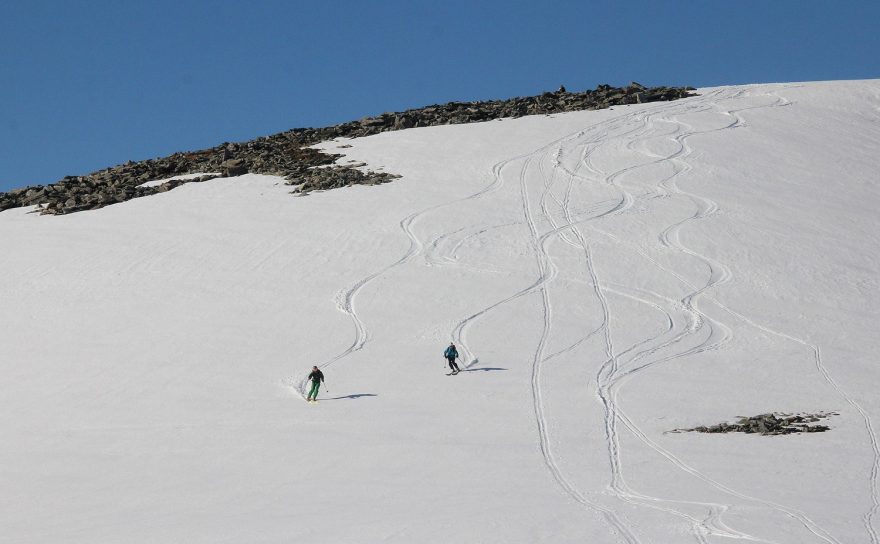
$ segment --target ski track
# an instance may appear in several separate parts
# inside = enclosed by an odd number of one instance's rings
[[[606,411],[607,419],[606,423],[612,467],[611,487],[619,494],[633,496],[626,485],[623,476],[615,423],[619,419],[627,429],[651,448],[663,454],[679,468],[685,468],[685,464],[666,451],[660,452],[655,443],[648,441],[646,435],[619,409],[617,398],[624,379],[632,377],[636,372],[657,364],[681,358],[711,349],[718,349],[731,339],[730,329],[722,324],[709,319],[698,310],[698,300],[704,291],[729,279],[729,271],[719,263],[684,247],[676,236],[667,238],[675,249],[703,261],[708,266],[709,276],[706,284],[681,300],[684,309],[690,317],[690,326],[672,339],[653,347],[642,350],[630,358],[630,364],[678,343],[695,334],[705,326],[710,334],[698,345],[678,353],[648,362],[624,372],[619,372],[618,358],[626,353],[609,356],[597,376],[598,394]],[[667,194],[689,197],[697,210],[691,217],[675,225],[675,230],[667,229],[664,233],[675,232],[688,222],[709,216],[717,210],[717,205],[710,200],[680,191],[674,184],[674,178],[691,169],[684,159],[692,151],[686,144],[686,137],[711,131],[683,133],[678,129],[675,139],[680,149],[664,159],[683,166],[674,169],[674,173],[664,181]],[[754,536],[731,530],[721,522],[721,516],[730,507],[706,503],[710,513],[705,521],[694,524],[692,531],[701,543],[710,535],[757,540]],[[797,520],[812,533],[826,541],[833,542],[829,536],[801,513],[776,505],[772,505]],[[685,471],[710,483],[708,479],[688,466]],[[716,328],[722,329],[721,339],[716,339]],[[634,495],[642,499],[660,500],[656,498]],[[632,351],[639,345],[628,348],[626,352]],[[766,505],[771,506],[767,501],[758,501]],[[650,343],[652,338],[639,344]],[[733,127],[733,123],[728,126],[717,130]],[[741,494],[735,494],[741,498],[747,498]]]
[[[706,296],[718,306],[735,317],[765,332],[790,340],[808,347],[813,352],[817,368],[824,378],[838,393],[845,400],[859,412],[863,420],[870,439],[874,459],[870,477],[870,484],[872,499],[872,508],[863,517],[863,521],[872,543],[877,543],[876,533],[873,527],[873,519],[878,509],[877,490],[878,461],[880,457],[876,436],[871,419],[858,403],[843,391],[830,375],[826,367],[822,364],[821,355],[818,347],[798,338],[790,336],[757,324],[749,319],[725,306],[712,297]],[[677,231],[687,222],[704,218],[717,210],[717,206],[709,200],[681,191],[674,184],[674,180],[669,180],[672,191],[692,197],[698,208],[697,213],[687,219],[672,226],[661,235],[661,243],[665,242],[685,253],[704,260],[709,266],[711,272],[709,282],[705,287],[691,295],[692,302],[711,287],[729,279],[729,271],[718,262],[683,247],[677,237]],[[829,534],[801,512],[766,500],[748,496],[703,476],[698,476],[715,487],[737,497],[765,505],[780,511],[799,522],[817,537],[827,542],[838,542]],[[681,468],[694,475],[699,475],[695,471],[652,442],[625,416],[620,416],[625,425],[645,443],[668,458]],[[777,103],[766,106],[758,106],[723,113],[733,116],[734,120],[730,125],[715,130],[744,126],[744,122],[737,112],[764,107],[779,107],[789,105],[788,101],[780,98]],[[692,354],[704,350],[695,348],[682,353],[651,362],[631,370],[619,378],[621,384],[633,374],[651,365]],[[686,151],[680,157],[690,153],[685,140],[696,132],[675,137]],[[676,232],[674,237],[667,234]],[[715,273],[720,269],[720,276]],[[683,170],[672,177],[679,175]]]
[[[537,280],[530,286],[464,319],[454,328],[452,336],[466,349],[466,328],[476,320],[505,303],[536,291],[541,293],[543,319],[542,333],[532,361],[532,381],[533,405],[539,437],[539,447],[545,464],[558,485],[573,499],[587,508],[600,512],[615,533],[629,543],[641,542],[624,521],[611,509],[588,499],[570,483],[559,468],[552,454],[541,395],[540,378],[542,365],[548,358],[543,355],[551,329],[552,308],[545,285],[555,278],[557,271],[545,246],[551,237],[562,234],[577,223],[570,220],[566,225],[556,226],[540,237],[531,212],[525,174],[535,157],[544,154],[556,144],[580,137],[588,131],[600,129],[605,125],[620,122],[618,117],[585,131],[580,132],[537,150],[526,157],[519,176],[523,215],[528,228],[539,274]],[[504,168],[508,163],[524,158],[517,157],[493,167],[493,174],[500,180]],[[597,217],[618,211],[629,203],[624,198],[609,210],[601,213]],[[590,216],[580,222],[594,219]],[[550,214],[545,214],[554,224]],[[590,334],[575,345],[589,338]]]
[[[351,319],[355,330],[355,337],[351,345],[341,352],[316,366],[323,369],[363,348],[369,340],[369,330],[357,311],[355,304],[357,295],[366,285],[395,268],[411,260],[424,250],[424,245],[414,233],[412,229],[415,222],[428,213],[441,208],[476,198],[497,189],[501,181],[500,176],[495,175],[492,183],[477,192],[462,198],[432,206],[409,215],[399,222],[400,229],[409,240],[410,244],[406,252],[401,258],[378,271],[371,274],[355,282],[352,286],[337,293],[335,300],[337,308]],[[294,388],[305,401],[308,378],[306,377],[297,382],[293,379],[284,380],[284,383]]]
[[[624,484],[620,467],[616,425],[616,403],[612,402],[613,397],[600,389],[599,394],[606,412],[606,437],[612,471],[612,480],[610,488],[620,499],[628,503],[651,507],[685,519],[693,526],[693,531],[699,542],[706,542],[706,536],[710,534],[753,540],[757,540],[750,536],[730,530],[717,519],[728,507],[707,503],[699,503],[708,508],[710,515],[704,520],[699,520],[675,509],[637,501],[637,499],[658,501],[658,499],[632,493]],[[545,216],[555,229],[559,228],[548,209],[546,199],[548,195],[562,208],[572,232],[577,240],[577,244],[563,234],[559,237],[567,243],[583,250],[588,273],[596,295],[600,302],[603,310],[603,325],[599,328],[604,331],[605,350],[608,358],[600,369],[599,374],[611,376],[617,371],[618,359],[614,354],[614,349],[609,327],[610,317],[609,306],[596,272],[590,247],[572,219],[569,206],[573,184],[573,180],[577,177],[576,172],[570,172],[564,200],[560,201],[552,195],[552,187],[555,182],[555,168],[563,166],[559,158],[563,151],[561,147],[554,155],[554,175],[549,178],[544,176],[544,189],[541,208]],[[624,168],[604,176],[603,183],[617,187],[615,179],[627,172],[657,162],[657,160]],[[618,205],[607,212],[603,216],[620,213],[631,207],[635,199],[623,188],[618,189],[624,193]],[[670,314],[656,304],[639,299],[664,313],[668,326],[666,333],[674,327],[674,322]],[[627,148],[629,149],[638,138],[634,136]],[[655,337],[641,342],[638,345],[654,341]],[[627,135],[633,132],[644,133],[643,129],[636,131],[628,131]],[[643,121],[647,120],[648,116],[644,116]],[[648,127],[646,122],[642,125]]]
[[[632,531],[613,511],[597,503],[589,501],[572,485],[559,468],[552,454],[544,411],[540,381],[542,363],[551,357],[555,357],[558,353],[546,358],[543,354],[552,326],[552,308],[545,285],[555,278],[557,271],[546,248],[547,241],[557,234],[564,238],[566,231],[583,222],[619,212],[631,206],[633,199],[627,192],[614,207],[595,216],[576,222],[572,220],[570,210],[566,209],[568,223],[560,226],[556,224],[546,207],[547,184],[542,200],[542,208],[552,227],[548,233],[540,236],[531,212],[525,175],[534,157],[547,150],[549,145],[528,157],[520,171],[520,188],[524,217],[531,236],[531,241],[539,272],[539,276],[535,283],[523,290],[467,318],[458,325],[454,331],[453,337],[463,337],[466,326],[495,308],[509,301],[537,290],[541,293],[543,313],[543,325],[542,334],[532,361],[532,381],[533,403],[539,436],[539,445],[545,464],[553,477],[564,491],[581,504],[602,513],[615,532],[628,542],[641,542]],[[608,343],[611,339],[606,325],[594,332],[604,329]],[[606,181],[612,185],[614,177],[624,172],[607,176]],[[620,122],[619,117],[602,124],[615,124]],[[624,119],[631,117],[636,114],[624,115]],[[598,138],[605,138],[604,131]],[[501,175],[501,169],[497,169],[497,174]],[[574,136],[582,136],[585,131]],[[580,341],[590,337],[592,333]],[[563,142],[572,138],[565,138]],[[624,171],[633,169],[628,167]]]
[[[676,233],[688,222],[705,218],[717,211],[717,205],[710,200],[680,190],[674,183],[673,178],[690,169],[683,159],[692,152],[685,141],[692,135],[745,126],[738,111],[725,112],[733,117],[733,122],[726,127],[700,132],[682,133],[675,137],[682,149],[670,159],[685,163],[684,168],[675,172],[665,183],[671,194],[679,194],[691,198],[697,209],[694,215],[668,228],[661,234],[660,241],[684,253],[705,261],[710,271],[708,283],[681,301],[702,320],[706,319],[697,308],[697,300],[705,291],[729,279],[730,274],[726,267],[714,260],[690,250],[682,245]],[[666,457],[682,470],[698,477],[714,487],[736,497],[768,506],[784,513],[798,522],[817,537],[826,542],[838,542],[832,536],[799,511],[765,500],[745,495],[702,475],[647,438],[621,411],[618,416],[627,428],[647,445]],[[870,435],[875,458],[871,481],[873,508],[864,518],[872,542],[876,542],[871,520],[876,510],[876,491],[877,443],[869,417],[854,401],[844,393],[830,377],[822,364],[818,348],[813,345],[817,366],[830,384],[861,413]],[[652,365],[683,357],[709,349],[719,349],[729,338],[729,329],[725,325],[723,338],[715,343],[707,341],[694,348],[641,365],[626,372],[615,379],[621,387],[623,382],[637,372]],[[788,105],[787,101],[781,99],[775,104],[744,109],[755,109],[761,107],[775,107]],[[747,322],[751,322],[713,299],[718,306]],[[635,361],[658,350],[656,348],[637,355],[631,360]],[[797,342],[807,345],[803,340],[787,337]],[[765,328],[758,327],[775,334],[785,336]],[[719,521],[721,512],[717,512],[715,519]],[[675,338],[671,343],[679,342]]]
[[[719,522],[720,516],[727,508],[722,505],[699,503],[708,509],[710,513],[705,520],[700,520],[672,508],[644,502],[660,500],[632,492],[625,483],[622,473],[616,427],[617,415],[616,403],[609,386],[600,386],[598,393],[605,412],[605,433],[612,475],[610,488],[618,498],[628,503],[654,508],[684,519],[692,526],[692,531],[700,543],[707,542],[707,536],[711,534],[743,538],[754,539],[747,535],[731,531]],[[596,296],[602,308],[606,360],[600,368],[596,381],[601,382],[604,376],[606,380],[617,372],[619,357],[614,355],[614,345],[611,337],[609,304],[597,274],[591,248],[576,226],[573,231],[578,242],[570,244],[583,250],[587,271]],[[568,181],[564,201],[556,200],[557,205],[561,206],[570,222],[569,205],[574,181],[577,176],[576,171],[568,171]],[[675,326],[674,318],[659,305],[639,299],[665,314],[668,328],[660,335],[644,340],[639,345],[648,343],[672,330]],[[611,185],[615,185],[614,180],[624,173],[639,167],[650,165],[658,161],[652,161],[643,164],[622,169],[604,177],[602,182]],[[638,136],[632,138],[627,145],[627,149],[631,150],[633,145],[646,131],[641,129]],[[634,202],[634,198],[625,196],[621,202],[626,204],[627,209]],[[554,158],[557,167],[562,167],[562,163],[558,160],[562,150]],[[649,126],[648,122],[649,116],[643,118],[645,128]],[[623,210],[611,210],[617,214]],[[552,186],[552,181],[546,186]]]
[[[465,317],[454,326],[450,335],[461,349],[465,370],[479,362],[468,346],[467,329],[503,305],[527,295],[539,294],[541,333],[531,360],[531,386],[539,449],[546,466],[556,484],[577,503],[601,515],[615,535],[629,544],[641,543],[632,525],[618,511],[589,498],[590,494],[578,489],[558,466],[548,429],[541,378],[544,364],[569,352],[601,333],[606,355],[596,374],[596,395],[602,407],[605,439],[610,470],[608,490],[618,499],[631,505],[652,508],[684,520],[697,543],[708,544],[710,537],[724,537],[770,544],[774,542],[728,527],[722,516],[737,504],[677,500],[648,496],[633,490],[626,481],[620,446],[618,423],[646,446],[670,462],[676,469],[731,497],[777,510],[794,520],[823,543],[840,544],[833,536],[798,510],[743,493],[700,472],[649,438],[620,408],[619,395],[624,385],[645,369],[722,347],[733,338],[731,328],[699,311],[699,301],[705,298],[730,316],[757,329],[798,344],[811,351],[818,373],[862,418],[874,454],[869,483],[873,504],[862,519],[872,544],[880,544],[873,522],[880,508],[880,447],[870,415],[834,380],[822,360],[818,345],[762,325],[722,303],[708,291],[730,280],[731,272],[723,263],[684,246],[679,232],[693,222],[707,219],[718,211],[717,202],[681,189],[675,179],[692,170],[687,158],[693,151],[687,141],[694,136],[747,126],[739,112],[760,108],[789,106],[791,102],[781,97],[771,104],[721,111],[715,104],[749,95],[743,90],[714,91],[693,99],[664,104],[615,117],[559,139],[528,153],[496,163],[491,170],[491,183],[473,194],[418,211],[402,219],[398,226],[411,243],[403,257],[337,293],[336,306],[351,319],[355,334],[352,343],[343,351],[318,365],[322,369],[365,347],[371,333],[355,308],[358,293],[375,279],[423,254],[425,266],[454,266],[475,268],[461,262],[457,254],[463,244],[492,230],[526,225],[538,275],[532,284]],[[600,325],[553,354],[544,353],[553,332],[553,306],[548,286],[560,273],[548,247],[554,238],[582,252],[584,282],[591,286],[601,313]],[[600,226],[604,220],[628,212],[636,202],[660,197],[686,199],[695,207],[693,214],[667,227],[656,236],[660,246],[705,263],[708,275],[703,286],[696,286],[674,270],[655,260],[644,246],[620,238]],[[415,234],[412,227],[428,214],[439,209],[486,196],[505,187],[505,169],[520,162],[518,178],[523,220],[501,224],[464,227],[437,235],[425,245]],[[598,242],[584,235],[581,225],[600,238],[627,247],[692,291],[679,300],[601,279],[592,249]],[[617,351],[611,328],[612,310],[606,292],[644,304],[664,316],[665,330]],[[648,159],[605,173],[591,160],[597,149],[620,142],[625,136],[630,138],[624,148]],[[641,195],[635,195],[618,182],[626,173],[663,162],[674,165],[671,173]],[[574,212],[571,205],[575,182],[611,187],[620,195],[617,201],[597,201]],[[679,115],[704,112],[720,113],[732,119],[726,126],[700,131],[680,120]],[[541,219],[550,227],[543,233],[533,213],[527,173],[536,165],[543,187],[540,202]],[[661,137],[676,143],[677,149],[665,157],[636,149],[636,143]],[[558,170],[568,175],[562,199],[554,194]],[[583,149],[575,168],[564,166],[564,157],[577,148]],[[675,508],[676,504],[705,508],[706,516],[697,517]],[[666,135],[657,130],[658,122],[673,124],[676,129]],[[457,235],[462,235],[444,255],[441,249]],[[307,379],[294,386],[304,398]],[[547,176],[544,160],[551,159],[551,172]],[[697,340],[696,345],[685,345],[692,338]],[[662,354],[683,344],[685,348]]]
[[[529,227],[539,271],[539,278],[529,287],[467,318],[456,327],[453,337],[464,338],[463,331],[468,324],[504,303],[537,290],[541,292],[544,326],[532,365],[532,383],[534,407],[539,435],[539,444],[544,461],[557,483],[573,498],[586,506],[602,511],[613,528],[629,542],[639,542],[636,536],[615,516],[605,507],[589,501],[563,475],[552,455],[544,412],[540,380],[541,364],[557,354],[543,358],[543,352],[552,327],[551,321],[552,309],[545,286],[555,277],[557,272],[544,245],[551,236],[557,235],[571,243],[565,234],[579,223],[621,213],[632,206],[634,200],[631,194],[621,188],[622,197],[613,207],[593,217],[576,222],[572,220],[569,207],[564,210],[569,222],[560,226],[553,219],[552,214],[547,212],[546,201],[550,183],[545,179],[545,188],[542,198],[542,211],[552,227],[549,232],[539,237],[535,223],[532,219],[524,175],[534,157],[548,148],[544,148],[529,156],[520,172],[520,181],[524,216]],[[606,425],[610,455],[613,464],[619,458],[615,427],[616,417],[606,418]],[[718,517],[725,508],[712,505],[710,509],[714,514],[709,516],[707,522],[701,522],[682,513],[666,508],[660,508],[674,514],[685,517],[706,530],[697,531],[701,534],[713,532],[707,526],[714,517]],[[647,164],[630,166],[605,176],[603,182],[614,187],[616,178],[629,171]],[[606,343],[612,345],[610,352],[614,352],[606,313],[605,323],[599,330],[605,330]],[[727,536],[742,535],[733,531],[716,529],[715,533]],[[621,118],[616,118],[602,124],[615,125],[621,123]],[[607,139],[607,133],[602,131],[596,140]],[[619,498],[627,499],[624,493],[618,492]],[[639,129],[631,129],[622,135],[627,135]],[[604,294],[598,289],[598,296],[604,300]],[[609,402],[608,409],[613,413],[615,409]],[[619,490],[621,485],[612,485],[612,489]],[[625,120],[638,114],[623,116]],[[594,285],[598,285],[598,279],[594,277]],[[612,366],[616,366],[616,361],[612,361]],[[575,136],[582,136],[586,131]],[[500,175],[501,169],[495,171]],[[590,337],[592,333],[580,341]]]
[[[533,155],[551,147],[559,142],[576,137],[584,132],[579,131],[544,146],[537,151],[497,162],[491,169],[492,182],[481,190],[461,198],[435,205],[409,215],[400,221],[399,226],[410,241],[410,245],[406,253],[397,261],[355,282],[352,286],[337,293],[335,299],[337,308],[351,319],[355,329],[355,337],[351,345],[341,352],[327,360],[316,365],[320,368],[324,368],[349,355],[363,348],[369,339],[369,331],[357,312],[355,305],[356,298],[361,289],[377,278],[410,260],[423,251],[424,245],[412,231],[413,224],[419,219],[430,212],[459,203],[476,199],[500,189],[504,183],[501,171],[510,163]],[[282,380],[282,384],[296,390],[305,401],[308,377],[297,381],[295,377]],[[455,329],[459,334],[453,333],[453,340],[461,343],[466,360],[468,352],[465,343],[459,336],[464,325],[469,320],[465,320]],[[506,302],[533,290],[533,286],[501,302]],[[463,366],[467,369],[477,361],[473,360]],[[432,263],[444,262],[440,259],[434,259]],[[484,311],[477,315],[483,315]]]
[[[822,541],[837,542],[833,537],[800,512],[768,501],[747,496],[702,475],[650,441],[618,408],[616,385],[620,386],[639,371],[657,364],[714,349],[719,349],[732,338],[731,329],[724,324],[707,318],[698,308],[698,300],[708,290],[729,280],[730,270],[720,262],[697,253],[682,245],[677,232],[689,222],[709,217],[717,211],[717,204],[708,199],[682,191],[674,184],[674,178],[692,169],[684,159],[692,152],[687,143],[687,137],[745,125],[734,111],[727,113],[734,119],[729,125],[715,129],[685,133],[681,129],[686,125],[673,118],[678,126],[674,138],[680,149],[668,157],[656,157],[653,161],[631,166],[603,176],[602,182],[617,188],[623,194],[618,205],[594,219],[620,214],[631,208],[635,198],[615,180],[632,169],[663,161],[675,161],[679,165],[654,194],[677,195],[689,198],[697,210],[692,216],[666,229],[660,242],[706,263],[709,274],[705,286],[695,289],[680,302],[690,317],[690,323],[686,330],[672,339],[636,353],[630,360],[631,364],[681,342],[706,327],[708,334],[700,344],[678,353],[645,363],[620,373],[620,356],[657,339],[648,338],[615,356],[608,325],[610,316],[603,296],[603,327],[606,331],[606,351],[609,356],[597,375],[597,382],[607,381],[598,391],[606,413],[606,436],[612,469],[610,488],[622,499],[687,504],[698,504],[707,508],[708,514],[702,521],[670,508],[659,508],[692,522],[692,531],[698,542],[706,542],[709,536],[721,536],[763,542],[770,542],[732,529],[720,519],[730,506],[711,503],[697,503],[685,501],[668,501],[631,492],[625,484],[621,467],[616,425],[618,419],[638,438],[686,472],[731,495],[777,509],[795,520]],[[542,451],[549,450],[543,413],[540,385],[540,362],[533,365],[533,387]],[[542,209],[556,232],[570,227],[587,253],[592,284],[598,293],[602,292],[587,244],[569,217],[568,227],[558,227],[542,199]],[[551,329],[547,301],[544,306],[545,325],[536,353],[542,353]],[[565,488],[571,488],[550,457],[545,455],[555,479]],[[537,250],[542,280],[546,279],[546,255]],[[582,164],[598,174],[602,173],[589,163],[589,151],[586,145]],[[552,181],[545,178],[543,199],[552,194]],[[559,205],[567,210],[571,189],[567,188],[565,200]],[[561,147],[553,158],[560,167]],[[787,105],[783,100],[775,104],[746,109]],[[567,243],[575,245],[567,235],[559,235]],[[569,172],[571,180],[578,176],[576,172]],[[741,91],[728,98],[740,97]],[[627,147],[632,151],[633,139]]]
[[[545,415],[540,381],[542,366],[545,361],[544,351],[552,328],[552,307],[546,284],[556,277],[558,271],[551,259],[545,244],[546,237],[540,238],[531,211],[526,173],[533,159],[529,157],[520,172],[520,182],[523,213],[530,232],[532,244],[541,281],[539,291],[541,296],[543,320],[542,333],[532,360],[531,382],[533,397],[533,405],[539,436],[539,443],[542,456],[546,465],[557,482],[571,497],[589,508],[601,511],[614,532],[628,543],[636,543],[641,542],[628,525],[624,522],[610,509],[588,500],[574,487],[561,471],[552,453]],[[561,232],[557,226],[550,233]]]

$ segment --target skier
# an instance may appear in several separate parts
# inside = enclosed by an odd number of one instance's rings
[[[317,366],[313,366],[312,371],[307,378],[311,380],[311,388],[308,394],[307,399],[308,402],[317,402],[317,396],[321,382],[325,381],[323,373],[319,370]]]
[[[454,343],[450,343],[449,347],[447,347],[444,353],[444,357],[447,359],[449,366],[452,371],[452,374],[456,374],[459,372],[459,368],[455,361],[459,355],[457,351],[456,347]]]

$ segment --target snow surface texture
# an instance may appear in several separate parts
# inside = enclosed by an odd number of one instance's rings
[[[742,540],[766,543],[878,543],[878,309],[880,81],[717,87],[685,100],[478,124],[414,129],[322,146],[405,178],[394,183],[292,197],[280,178],[255,175],[213,180],[90,212],[48,218],[13,209],[0,213],[0,483],[0,541],[19,543],[269,543],[473,542],[708,543]],[[679,434],[666,431],[773,412],[837,411],[829,432],[786,436]],[[318,404],[303,402],[303,378],[314,363],[328,376]],[[462,351],[463,373],[447,378],[443,349],[453,339]]]

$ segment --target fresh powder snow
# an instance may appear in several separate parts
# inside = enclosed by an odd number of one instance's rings
[[[184,185],[169,192],[68,216],[40,216],[28,208],[0,212],[0,541],[12,543],[450,543],[716,543],[721,542],[878,544],[880,497],[878,283],[880,279],[880,80],[710,88],[679,101],[473,124],[415,129],[320,144],[323,149],[403,177],[393,183],[294,196],[280,177],[249,175]],[[672,432],[761,414],[831,413],[828,432],[776,436]],[[316,405],[304,401],[305,378],[314,364],[327,376]],[[462,373],[450,377],[442,352],[452,340],[460,348]]]

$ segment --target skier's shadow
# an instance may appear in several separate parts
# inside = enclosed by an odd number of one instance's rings
[[[506,368],[496,367],[473,367],[479,363],[479,358],[475,358],[470,364],[470,365],[462,369],[461,368],[461,372],[494,371],[503,371],[507,370]]]
[[[366,393],[362,394],[354,394],[336,397],[324,399],[321,400],[337,400],[354,399],[358,399],[364,397],[377,397],[377,394],[371,394]]]

